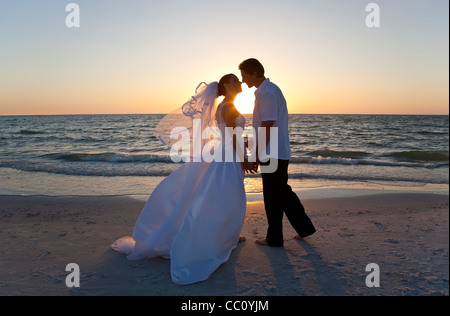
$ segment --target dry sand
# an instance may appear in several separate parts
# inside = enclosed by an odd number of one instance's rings
[[[269,248],[255,244],[254,240],[265,236],[266,220],[262,202],[249,202],[242,235],[248,238],[234,250],[229,261],[223,265],[206,281],[194,285],[180,286],[171,282],[168,259],[128,261],[125,256],[110,249],[111,242],[123,236],[131,235],[135,221],[145,202],[128,197],[43,197],[0,196],[0,295],[180,295],[184,296],[287,295],[449,295],[449,195],[418,194],[388,194],[340,198],[303,200],[304,206],[317,228],[317,233],[301,242],[291,238],[296,234],[285,221],[285,246],[281,248]],[[65,271],[67,263],[77,263],[81,269],[80,288],[68,288],[65,282],[69,272]],[[365,281],[368,274],[365,270],[368,263],[377,263],[380,269],[380,287],[367,287]]]

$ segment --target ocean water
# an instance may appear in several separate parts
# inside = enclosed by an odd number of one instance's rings
[[[159,182],[181,165],[170,160],[169,150],[153,136],[152,130],[164,115],[69,115],[65,116],[0,116],[0,194],[37,195],[149,195]],[[289,183],[297,191],[319,188],[357,187],[362,188],[409,188],[417,190],[448,192],[449,176],[449,116],[331,115],[294,115],[289,116],[292,157],[289,169]],[[247,193],[262,193],[260,175],[246,175],[245,180]],[[246,115],[247,126],[251,128],[251,115]]]

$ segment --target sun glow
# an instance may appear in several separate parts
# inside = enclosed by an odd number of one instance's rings
[[[256,88],[248,88],[247,84],[242,84],[242,93],[238,94],[234,102],[237,109],[241,114],[249,114],[253,113],[255,98],[254,91],[255,93]]]

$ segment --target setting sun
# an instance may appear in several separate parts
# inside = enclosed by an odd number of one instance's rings
[[[253,113],[255,98],[254,91],[255,93],[256,88],[248,88],[247,84],[242,84],[242,93],[238,94],[234,102],[237,109],[241,114],[249,114]]]

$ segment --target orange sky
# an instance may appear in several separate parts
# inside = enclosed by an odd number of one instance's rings
[[[173,1],[169,2],[136,0],[133,5],[112,0],[108,6],[87,0],[77,1],[81,10],[81,27],[68,29],[64,22],[67,14],[63,5],[47,0],[26,5],[15,1],[4,4],[0,13],[0,115],[45,114],[86,114],[167,113],[183,104],[193,93],[200,81],[218,81],[222,75],[229,73],[239,74],[238,63],[249,57],[258,58],[266,68],[266,76],[279,85],[286,97],[290,113],[344,114],[448,114],[449,95],[448,48],[448,1],[378,1],[381,11],[381,28],[367,28],[365,5],[354,1],[339,2],[328,0],[318,1],[229,1],[225,7],[220,1]],[[252,92],[244,89],[244,95],[238,98],[238,108],[250,113]]]

